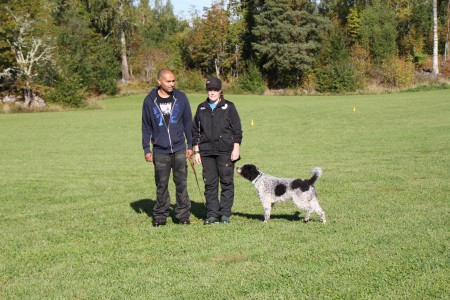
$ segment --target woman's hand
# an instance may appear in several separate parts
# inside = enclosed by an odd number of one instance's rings
[[[201,164],[202,163],[200,154],[199,153],[195,153],[197,154],[194,154],[194,159],[197,164]]]
[[[233,162],[239,160],[240,156],[240,144],[236,143],[234,143],[233,152],[232,150],[231,157],[231,161]]]

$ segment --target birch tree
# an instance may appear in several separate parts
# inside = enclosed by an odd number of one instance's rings
[[[48,36],[38,37],[34,36],[32,31],[35,21],[31,19],[29,15],[18,16],[10,12],[17,25],[15,35],[7,39],[7,42],[13,51],[16,62],[16,66],[10,67],[4,70],[0,74],[1,77],[11,77],[16,76],[18,80],[23,80],[24,102],[24,106],[29,107],[31,102],[35,99],[35,94],[33,90],[33,79],[38,75],[35,70],[37,66],[45,63],[52,62],[53,48],[51,40]]]
[[[129,81],[130,77],[129,69],[128,65],[127,52],[126,40],[125,29],[127,20],[125,10],[126,9],[125,5],[131,5],[125,0],[119,0],[117,4],[118,5],[119,15],[118,30],[119,30],[121,45],[121,58],[122,82],[125,83]]]
[[[439,73],[438,58],[438,26],[437,5],[437,0],[433,0],[433,51],[433,65],[432,74],[434,75],[438,75]]]
[[[91,16],[92,22],[107,40],[111,34],[113,34],[118,37],[120,44],[121,66],[122,82],[127,82],[130,78],[127,50],[127,36],[132,18],[132,0],[85,0],[87,4],[87,9]]]
[[[447,28],[445,44],[444,51],[444,62],[447,63],[447,59],[449,51],[449,45],[450,27],[450,0],[447,5],[448,6],[447,11]]]

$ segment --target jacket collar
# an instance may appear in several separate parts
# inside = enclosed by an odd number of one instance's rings
[[[153,88],[151,92],[150,91],[150,95],[152,99],[156,99],[158,90],[160,89],[159,85],[158,87]],[[175,100],[178,98],[178,94],[179,92],[175,87],[172,94]]]
[[[217,104],[216,108],[218,108],[225,105],[225,101],[226,101],[225,99],[221,99]],[[210,109],[208,98],[202,103],[202,107],[203,106]]]

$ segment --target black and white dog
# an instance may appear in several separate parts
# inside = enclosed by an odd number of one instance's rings
[[[244,178],[252,182],[257,190],[259,198],[264,209],[264,222],[267,222],[270,218],[272,204],[274,203],[286,201],[292,199],[299,209],[305,210],[307,213],[304,219],[305,223],[309,220],[312,213],[315,212],[321,217],[322,223],[326,223],[325,213],[319,204],[316,191],[313,185],[316,181],[322,175],[322,171],[320,167],[315,168],[310,172],[314,175],[309,179],[300,179],[278,178],[269,175],[262,172],[253,164],[246,164],[240,167],[237,167],[236,172]]]

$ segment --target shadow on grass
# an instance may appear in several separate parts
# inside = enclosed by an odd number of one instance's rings
[[[300,217],[300,211],[299,213],[298,211],[293,214],[271,214],[270,219],[285,219],[291,221],[303,221],[305,217]],[[233,212],[234,217],[235,216],[242,217],[249,219],[254,219],[263,221],[265,219],[264,218],[263,214],[250,214],[238,212]]]
[[[140,199],[140,200],[133,202],[130,203],[130,205],[135,212],[139,214],[144,213],[148,216],[151,217],[152,217],[152,212],[153,208],[156,203],[156,201],[151,199]]]
[[[137,213],[140,214],[145,213],[148,217],[152,217],[153,208],[156,204],[156,200],[150,199],[141,199],[130,203],[131,208]],[[191,200],[191,214],[197,218],[197,219],[201,219],[206,218],[206,205],[202,202],[196,202]],[[169,214],[173,220],[174,218],[174,214],[175,204],[171,204],[169,210]]]
[[[130,205],[135,212],[139,214],[144,213],[151,218],[153,209],[156,203],[156,200],[148,199],[141,199],[130,203]],[[191,201],[191,215],[195,216],[198,219],[206,219],[206,205],[202,202]],[[300,216],[300,212],[297,211],[293,214],[271,214],[271,219],[285,219],[291,221],[303,221],[305,218]],[[263,221],[263,214],[252,214],[237,212],[233,212],[234,216]],[[175,221],[174,212],[175,204],[171,204],[169,210],[169,214],[171,218]]]

